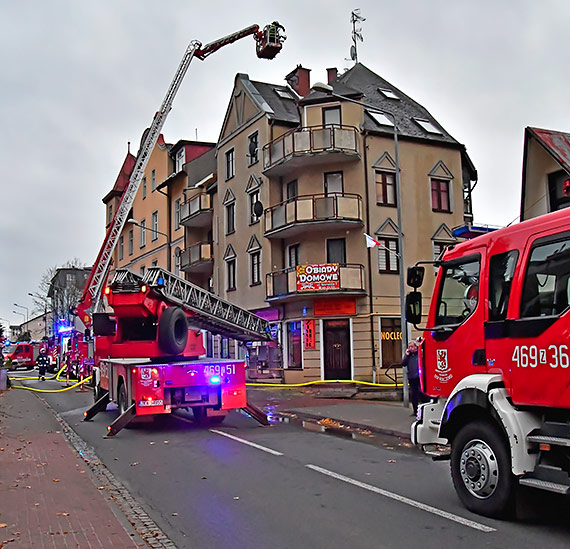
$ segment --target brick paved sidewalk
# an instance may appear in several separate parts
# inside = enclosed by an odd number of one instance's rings
[[[55,418],[49,409],[30,391],[14,389],[0,393],[0,548],[112,548],[129,548],[146,545],[127,532],[111,508],[102,491],[95,486],[83,462],[66,441]]]

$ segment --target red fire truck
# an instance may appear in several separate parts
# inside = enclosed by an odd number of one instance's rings
[[[104,290],[114,314],[98,313],[93,316],[97,363],[94,368],[94,392],[95,404],[84,414],[87,421],[111,401],[117,402],[121,415],[109,426],[109,434],[114,435],[137,416],[169,413],[178,408],[191,408],[197,421],[221,422],[230,409],[244,409],[255,418],[265,423],[263,415],[247,404],[245,378],[245,360],[215,360],[199,359],[205,355],[201,328],[241,341],[271,340],[269,323],[256,315],[238,307],[158,267],[151,267],[143,277],[126,270],[117,270],[112,283]]]
[[[439,268],[426,324],[420,352],[422,390],[430,397],[430,402],[419,407],[417,420],[412,427],[413,442],[435,457],[450,458],[452,478],[457,493],[466,507],[477,513],[494,517],[505,516],[512,512],[519,487],[526,486],[561,494],[570,493],[570,253],[569,210],[562,210],[475,238],[450,247],[437,264]],[[407,295],[406,312],[408,321],[415,325],[421,323],[421,293],[417,290],[422,285],[424,268],[419,264],[408,269],[408,284],[415,289]]]
[[[2,352],[4,362],[10,369],[15,370],[20,368],[30,369],[36,367],[36,360],[43,344],[38,342],[17,342],[19,343],[10,344],[3,347]]]

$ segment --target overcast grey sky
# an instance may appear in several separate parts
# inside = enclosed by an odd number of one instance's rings
[[[297,63],[311,69],[312,82],[326,80],[326,67],[348,68],[351,39],[350,11],[361,8],[364,42],[359,45],[359,60],[427,108],[456,139],[465,145],[480,175],[474,198],[475,222],[504,225],[514,220],[519,210],[524,127],[533,126],[570,132],[570,77],[567,40],[570,6],[568,0],[416,0],[304,1],[270,2],[263,0],[194,2],[190,0],[17,0],[0,0],[0,50],[2,54],[0,93],[2,196],[0,272],[0,317],[4,325],[21,323],[23,317],[13,313],[15,303],[33,308],[28,292],[36,292],[43,272],[76,257],[89,266],[94,262],[104,237],[104,209],[101,199],[112,188],[131,140],[135,153],[142,133],[158,109],[188,43],[195,38],[205,43],[255,23],[262,26],[276,19],[286,27],[287,40],[282,52],[272,61],[258,60],[252,37],[226,47],[203,62],[192,63],[163,130],[167,143],[187,138],[216,141],[237,72],[247,73],[253,79],[280,84]]]

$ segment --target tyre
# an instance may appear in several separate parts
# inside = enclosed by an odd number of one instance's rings
[[[460,429],[452,443],[451,462],[451,475],[455,489],[462,503],[470,510],[478,514],[494,518],[503,518],[511,515],[514,509],[514,494],[516,482],[511,470],[511,462],[509,448],[503,435],[496,425],[485,421],[475,421],[465,425]]]
[[[129,407],[129,405],[127,399],[127,394],[124,383],[121,383],[118,390],[118,405],[120,413],[121,414],[123,414]]]
[[[163,311],[159,322],[158,331],[158,343],[162,351],[171,355],[177,355],[182,353],[185,349],[188,338],[188,325],[185,313],[179,307],[169,307]]]
[[[201,406],[197,406],[199,407],[192,407],[193,417],[194,415],[194,421],[197,423],[204,423],[207,417],[206,412],[206,408]]]

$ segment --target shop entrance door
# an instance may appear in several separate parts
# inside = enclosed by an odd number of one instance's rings
[[[325,380],[347,380],[351,379],[351,354],[350,343],[349,320],[327,320],[323,322],[324,342],[324,376]]]

